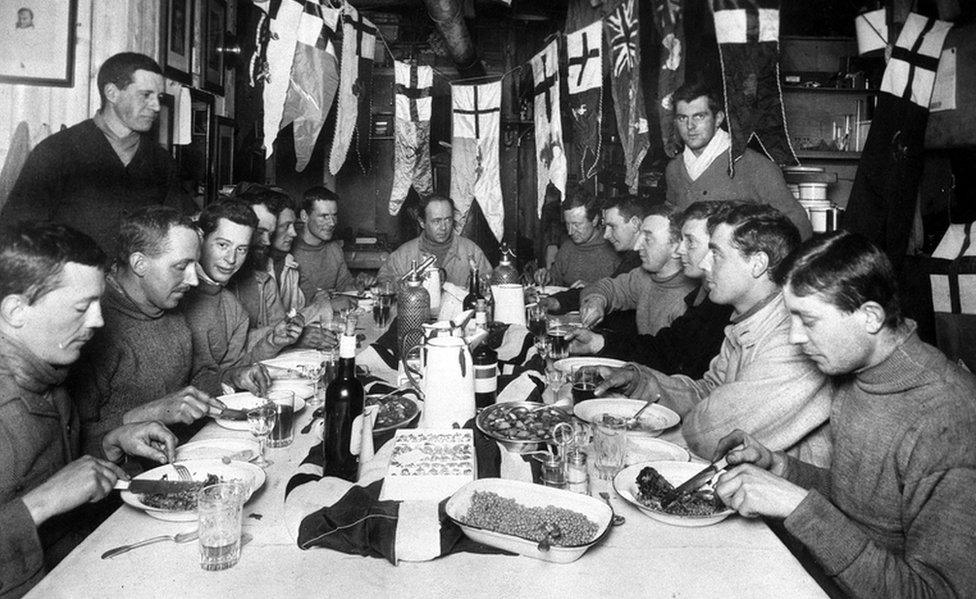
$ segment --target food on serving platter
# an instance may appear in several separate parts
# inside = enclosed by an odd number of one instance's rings
[[[204,481],[195,483],[191,489],[173,493],[164,493],[144,494],[140,496],[140,501],[147,506],[168,511],[192,511],[197,509],[197,494],[203,487],[223,482],[218,476],[208,473]],[[164,475],[163,480],[168,480],[168,476]]]
[[[417,404],[409,399],[401,396],[391,396],[381,400],[378,414],[374,426],[376,429],[383,429],[393,427],[402,424],[414,417],[419,410]],[[365,403],[367,406],[376,404],[383,396],[367,396]]]
[[[568,547],[587,544],[594,540],[599,531],[599,526],[583,514],[570,510],[549,505],[545,507],[525,507],[512,498],[507,498],[490,491],[475,491],[471,497],[471,504],[462,521],[464,524],[504,534],[511,535],[537,542],[547,539],[551,545]]]
[[[509,406],[503,403],[494,405],[483,421],[487,431],[506,440],[519,441],[546,441],[552,439],[552,430],[557,424],[570,421],[570,416],[560,408],[549,406],[535,408],[517,404]]]
[[[709,516],[725,509],[725,506],[712,490],[705,488],[701,488],[678,498],[665,508],[661,507],[661,499],[675,487],[652,467],[648,466],[642,469],[637,478],[638,493],[636,499],[643,505],[652,509],[673,515],[682,516]]]

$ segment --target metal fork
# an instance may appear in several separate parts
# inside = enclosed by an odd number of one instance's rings
[[[181,481],[192,482],[193,480],[192,476],[188,469],[184,465],[180,464],[172,464],[175,470]]]
[[[102,554],[101,559],[108,559],[129,551],[135,548],[163,541],[171,541],[177,543],[183,543],[194,540],[198,537],[198,530],[194,530],[172,535],[163,535],[147,539],[134,543],[114,548]]]

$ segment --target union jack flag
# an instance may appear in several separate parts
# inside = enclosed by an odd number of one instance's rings
[[[634,67],[638,41],[638,24],[633,0],[629,0],[607,17],[607,24],[611,32],[611,37],[610,41],[613,60],[614,76],[619,76],[625,71],[632,71]]]

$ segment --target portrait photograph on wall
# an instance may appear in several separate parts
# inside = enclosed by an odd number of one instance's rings
[[[225,0],[204,0],[202,31],[205,32],[201,54],[202,65],[201,72],[204,82],[203,88],[219,95],[224,95],[224,57],[220,49],[223,44],[224,33],[227,28],[227,6]]]
[[[164,0],[161,4],[164,16],[161,20],[162,59],[165,76],[171,79],[188,85],[192,84],[192,51],[194,32],[194,0]]]
[[[73,86],[74,56],[76,35],[75,26],[77,11],[77,0],[0,0],[0,83],[69,87]]]

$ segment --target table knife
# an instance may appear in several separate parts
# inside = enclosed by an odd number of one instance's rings
[[[661,507],[665,508],[682,496],[698,489],[710,481],[715,474],[727,466],[727,462],[724,456],[712,463],[670,492],[665,495],[661,500]]]

